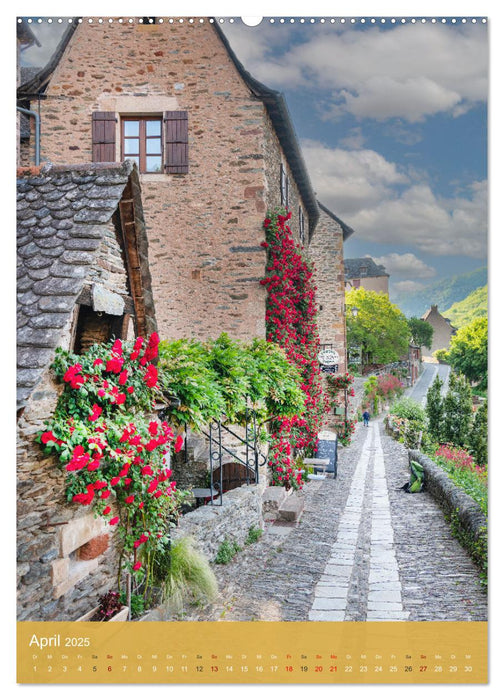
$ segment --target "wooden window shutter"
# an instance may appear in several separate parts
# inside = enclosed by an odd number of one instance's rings
[[[164,168],[166,174],[181,174],[188,173],[188,111],[169,111],[164,113],[165,133],[165,163]]]
[[[93,162],[116,162],[116,114],[113,112],[93,112],[92,117],[92,156]]]

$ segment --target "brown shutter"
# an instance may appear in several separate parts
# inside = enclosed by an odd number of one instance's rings
[[[164,113],[165,135],[165,173],[176,174],[188,173],[188,111],[169,111]]]
[[[92,154],[93,162],[116,162],[116,114],[113,112],[93,112],[92,117]]]

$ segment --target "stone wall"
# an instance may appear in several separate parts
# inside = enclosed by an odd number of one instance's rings
[[[186,536],[194,538],[197,548],[210,560],[214,559],[220,546],[224,540],[235,541],[241,546],[244,542],[251,527],[263,527],[262,506],[262,494],[265,485],[261,483],[257,485],[246,485],[223,494],[223,506],[205,506],[186,514],[180,518],[178,526],[173,532],[173,540]]]
[[[18,620],[54,620],[75,619],[96,605],[97,596],[116,586],[116,548],[112,538],[103,538],[108,529],[104,521],[95,519],[89,508],[67,504],[65,494],[65,475],[52,456],[45,456],[34,438],[55,409],[59,391],[47,369],[18,422],[17,467],[18,480],[17,489],[18,504],[17,553]]]
[[[427,457],[417,450],[409,450],[409,461],[418,461],[424,469],[424,486],[434,498],[449,515],[455,512],[462,527],[474,543],[486,535],[487,519],[477,503],[450,479],[444,470]]]
[[[266,207],[270,209],[279,208],[281,204],[281,189],[280,182],[281,164],[285,167],[288,183],[288,208],[292,214],[289,224],[295,240],[300,243],[299,207],[302,206],[304,217],[304,244],[308,246],[309,234],[309,221],[306,209],[303,203],[288,163],[284,157],[271,121],[265,112],[264,138],[264,152],[265,172],[267,185],[266,200]]]
[[[315,265],[315,282],[317,289],[318,326],[321,344],[331,344],[338,353],[340,358],[338,373],[346,372],[346,331],[345,308],[345,279],[343,261],[343,232],[341,226],[322,210],[319,221],[309,247],[309,254]]]

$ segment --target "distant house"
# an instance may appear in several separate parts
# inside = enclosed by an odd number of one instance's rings
[[[90,608],[97,589],[114,583],[113,544],[106,533],[105,522],[70,506],[65,500],[64,475],[56,466],[54,458],[43,455],[33,438],[54,412],[59,393],[50,370],[57,346],[81,354],[94,342],[107,342],[112,336],[122,338],[148,334],[156,329],[155,311],[151,293],[147,243],[137,169],[130,161],[123,164],[94,164],[20,169],[17,183],[17,291],[17,396],[18,410],[17,433],[18,521],[18,619],[51,620],[74,617]]]
[[[422,316],[422,320],[427,322],[433,327],[433,334],[431,348],[422,347],[422,354],[425,356],[432,356],[435,351],[443,348],[448,349],[453,335],[455,334],[457,329],[451,324],[450,320],[446,318],[439,313],[437,305],[432,305],[430,309]]]
[[[389,291],[388,284],[389,276],[383,265],[379,265],[370,257],[344,259],[345,279],[346,289],[357,288],[361,287],[368,290],[386,294],[388,297]]]

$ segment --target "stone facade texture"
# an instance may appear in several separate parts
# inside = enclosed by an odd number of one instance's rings
[[[343,263],[343,228],[327,214],[321,210],[321,215],[314,234],[309,244],[309,255],[315,266],[315,282],[317,289],[318,317],[318,326],[321,345],[332,345],[333,349],[337,351],[340,357],[340,362],[338,366],[338,373],[346,372],[346,332],[345,309],[345,277]]]
[[[268,207],[280,204],[280,161],[285,160],[263,102],[250,93],[217,33],[207,21],[204,25],[154,25],[88,24],[83,22],[76,30],[54,72],[41,105],[42,137],[42,160],[75,163],[92,160],[92,112],[111,111],[117,114],[116,160],[120,160],[120,118],[124,115],[161,115],[166,110],[188,111],[189,135],[189,173],[181,175],[149,174],[141,175],[144,209],[150,248],[150,261],[158,324],[162,337],[216,337],[223,331],[242,339],[265,335],[264,308],[266,291],[258,284],[265,271],[265,252],[259,245],[264,237],[261,223]],[[301,199],[291,172],[287,166],[294,232],[298,231],[298,209]]]

